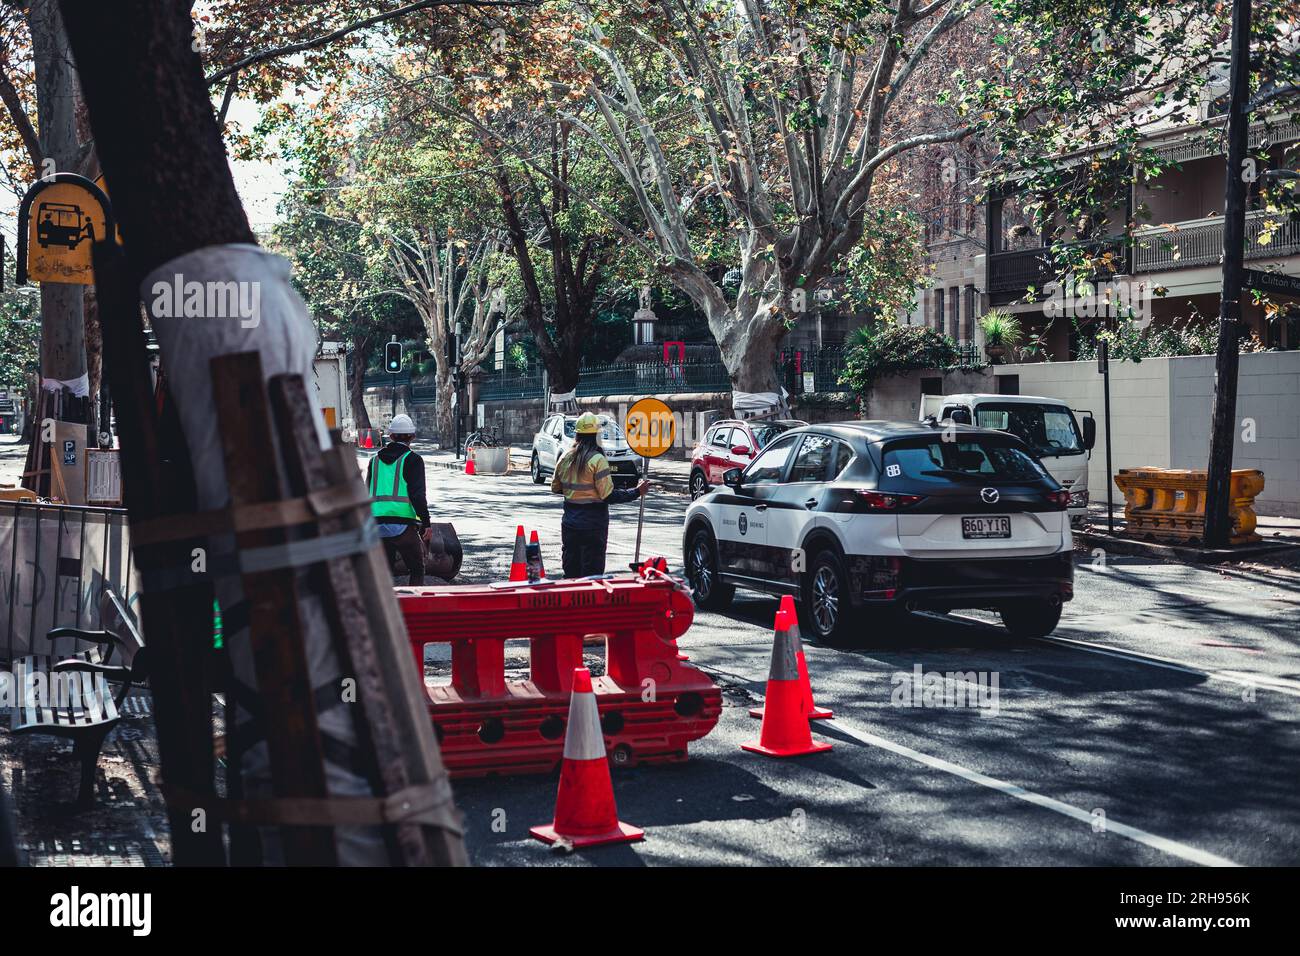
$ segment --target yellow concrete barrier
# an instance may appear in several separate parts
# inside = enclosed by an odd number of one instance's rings
[[[1180,543],[1201,542],[1204,532],[1207,471],[1149,468],[1120,469],[1115,478],[1115,483],[1125,495],[1125,515],[1128,533],[1151,540]],[[1254,469],[1239,469],[1232,472],[1230,482],[1230,515],[1232,526],[1229,544],[1238,545],[1262,540],[1255,532],[1256,516],[1253,510],[1254,499],[1265,486],[1264,473]]]

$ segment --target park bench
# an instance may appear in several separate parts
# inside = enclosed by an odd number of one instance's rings
[[[104,741],[121,718],[121,706],[132,685],[145,679],[144,641],[132,616],[115,593],[106,589],[100,603],[102,630],[92,631],[66,627],[55,628],[47,633],[48,640],[71,637],[99,645],[93,649],[63,659],[50,655],[31,655],[15,660],[14,675],[20,694],[10,722],[12,733],[36,733],[71,739],[74,755],[81,761],[81,777],[77,805],[84,808],[93,804],[98,758]],[[43,696],[20,691],[43,682],[47,691]],[[115,697],[110,691],[109,680],[121,681]],[[67,675],[55,683],[54,675]]]

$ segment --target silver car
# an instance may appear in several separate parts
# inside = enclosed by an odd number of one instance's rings
[[[577,415],[554,414],[545,420],[541,429],[534,435],[530,466],[533,483],[542,484],[552,475],[559,460],[575,442]],[[634,484],[645,469],[643,459],[632,451],[620,426],[611,416],[599,415],[600,428],[599,441],[602,452],[610,463],[613,479],[616,484]]]

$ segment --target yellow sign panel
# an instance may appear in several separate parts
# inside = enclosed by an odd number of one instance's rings
[[[104,193],[106,197],[110,198],[105,178],[102,174],[94,180],[95,185],[99,187]],[[124,246],[120,226],[119,224],[115,230],[115,239],[118,246]]]
[[[104,236],[107,228],[104,210],[91,192],[84,187],[74,183],[56,182],[44,188],[34,197],[28,218],[27,275],[31,281],[93,285],[92,250],[93,243]]]
[[[673,446],[676,436],[676,422],[669,406],[659,399],[647,398],[635,402],[628,411],[623,428],[629,445],[637,455],[648,458],[660,457]]]

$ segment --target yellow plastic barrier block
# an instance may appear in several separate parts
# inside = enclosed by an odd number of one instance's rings
[[[1207,471],[1144,467],[1120,470],[1115,477],[1116,484],[1125,495],[1125,516],[1129,533],[1148,540],[1178,543],[1199,543],[1204,537]],[[1254,500],[1265,485],[1264,472],[1254,469],[1239,469],[1232,472],[1230,482],[1231,545],[1240,545],[1262,540],[1255,532],[1257,518],[1253,509]]]

